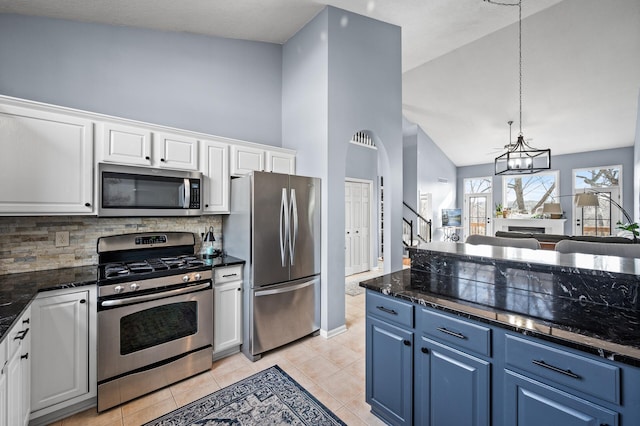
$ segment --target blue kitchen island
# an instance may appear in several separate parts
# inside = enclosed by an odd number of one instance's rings
[[[638,292],[640,281],[640,260],[580,254],[561,254],[549,251],[483,246],[438,242],[410,250],[411,268],[359,283],[366,288],[366,398],[374,414],[391,424],[442,425],[616,425],[623,426],[640,425],[640,314]]]

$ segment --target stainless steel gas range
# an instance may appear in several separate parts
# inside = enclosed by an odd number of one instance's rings
[[[99,272],[98,289],[98,359],[97,363],[98,389],[98,412],[102,411],[211,368],[213,336],[213,295],[211,266],[194,254],[195,234],[184,232],[126,234],[102,237],[98,241]]]

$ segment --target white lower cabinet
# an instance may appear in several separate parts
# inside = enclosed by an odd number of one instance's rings
[[[30,357],[31,325],[30,313],[29,308],[15,324],[6,337],[8,349],[8,361],[3,374],[6,374],[6,396],[5,400],[6,406],[6,424],[9,426],[28,425],[29,421],[30,405]]]
[[[7,367],[7,348],[6,339],[1,341],[0,342],[0,426],[7,426]]]
[[[84,288],[76,288],[43,293],[34,301],[31,308],[33,321],[31,403],[32,419],[52,413],[93,398],[96,394],[95,375],[95,343],[91,337],[95,335],[95,290],[88,286]]]
[[[242,310],[242,265],[235,265],[227,267],[219,267],[214,269],[214,357],[237,351],[242,343],[242,330],[241,326]]]

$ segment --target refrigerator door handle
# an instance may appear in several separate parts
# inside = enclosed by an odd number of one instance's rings
[[[282,188],[281,198],[279,230],[280,243],[281,263],[282,267],[288,266],[286,264],[285,252],[287,244],[289,229],[289,214],[287,198],[286,188]]]
[[[290,263],[293,267],[295,256],[295,249],[298,233],[298,215],[296,195],[295,189],[291,189],[290,210],[290,218],[293,222],[293,233],[289,239]]]

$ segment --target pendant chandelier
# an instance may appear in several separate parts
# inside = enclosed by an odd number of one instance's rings
[[[522,130],[522,25],[522,0],[512,3],[501,2],[492,0],[483,0],[489,3],[504,6],[517,6],[519,11],[518,29],[519,37],[519,123],[520,130],[517,140],[514,144],[510,140],[506,147],[506,152],[495,158],[495,175],[510,175],[531,174],[550,169],[551,165],[550,158],[550,149],[537,149],[531,146],[525,141]]]

